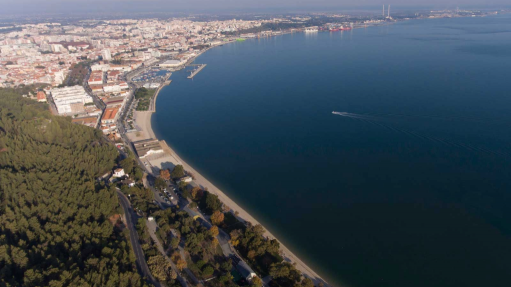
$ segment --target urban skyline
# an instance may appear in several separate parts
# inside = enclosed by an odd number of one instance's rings
[[[417,10],[426,9],[446,9],[459,6],[468,9],[484,9],[505,8],[510,6],[509,2],[504,0],[497,0],[490,3],[483,3],[474,0],[446,1],[435,0],[426,2],[420,1],[408,1],[400,0],[387,3],[371,0],[359,2],[350,0],[340,2],[331,0],[315,1],[270,1],[266,0],[255,3],[225,0],[215,1],[164,1],[158,0],[148,1],[128,0],[106,1],[93,0],[85,2],[74,0],[69,1],[55,0],[44,1],[24,0],[20,1],[2,0],[0,4],[5,8],[0,11],[0,15],[19,14],[58,14],[62,13],[83,14],[97,13],[101,14],[110,13],[202,13],[206,14],[229,13],[292,13],[321,12],[334,10],[341,11],[370,11],[377,10],[383,4],[392,5],[396,11],[413,9]]]

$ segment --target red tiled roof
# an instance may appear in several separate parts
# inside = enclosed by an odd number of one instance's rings
[[[37,93],[37,100],[46,100],[46,96],[44,92],[40,91],[38,92]]]
[[[110,120],[114,119],[119,109],[117,108],[107,108],[105,111],[105,112],[102,119],[105,120]]]

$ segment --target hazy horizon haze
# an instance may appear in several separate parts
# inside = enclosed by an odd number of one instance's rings
[[[0,4],[5,8],[0,11],[0,15],[13,14],[54,14],[63,13],[77,14],[86,13],[148,13],[152,12],[175,13],[269,13],[312,12],[324,11],[339,12],[357,9],[362,10],[379,10],[382,4],[389,5],[396,11],[406,9],[444,9],[456,7],[465,8],[493,8],[510,6],[509,1],[503,0],[484,1],[476,0],[452,0],[448,1],[436,0],[425,1],[413,0],[393,0],[392,2],[371,0],[346,0],[342,1],[328,0],[281,0],[277,1],[265,0],[256,1],[216,0],[212,1],[204,0],[172,0],[168,1],[158,0],[108,0],[104,1],[96,0],[81,1],[77,0],[48,0],[44,1],[38,0],[0,0]]]

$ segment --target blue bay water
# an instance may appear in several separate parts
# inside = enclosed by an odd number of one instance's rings
[[[229,44],[210,50],[195,61],[208,64],[193,80],[186,79],[189,68],[171,75],[173,82],[159,94],[153,126],[158,137],[167,141],[183,158],[254,216],[303,260],[336,286],[511,286],[511,185],[510,181],[511,161],[511,17],[502,15],[483,18],[436,19],[403,22],[388,26],[312,35],[299,33]],[[345,112],[336,116],[332,111]]]

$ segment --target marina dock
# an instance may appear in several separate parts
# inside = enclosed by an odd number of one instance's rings
[[[190,79],[194,79],[192,78],[201,71],[206,65],[207,64],[200,64],[202,65],[198,65],[198,67],[192,71],[190,75],[186,78]]]

